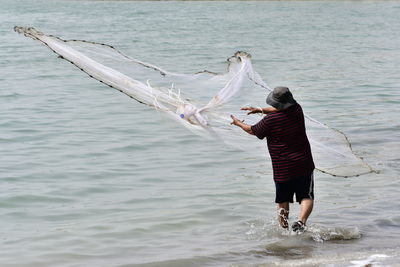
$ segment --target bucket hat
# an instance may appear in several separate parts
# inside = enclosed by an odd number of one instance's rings
[[[271,93],[267,96],[266,103],[276,108],[281,110],[286,109],[296,104],[297,103],[294,99],[292,94],[289,89],[290,88],[279,86],[280,87],[275,87]]]

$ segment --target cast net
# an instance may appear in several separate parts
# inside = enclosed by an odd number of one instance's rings
[[[271,91],[271,89],[252,68],[250,53],[242,52],[236,52],[232,57],[228,58],[228,67],[226,73],[216,73],[208,71],[203,71],[192,74],[173,73],[124,54],[110,45],[81,40],[64,40],[58,37],[44,34],[36,29],[16,26],[15,31],[43,43],[61,58],[70,62],[91,77],[111,87],[120,91],[139,102],[161,111],[172,119],[177,121],[196,134],[219,139],[228,145],[247,151],[260,151],[259,155],[265,156],[265,142],[247,134],[235,126],[230,125],[230,114],[239,112],[240,108],[245,105],[262,106],[266,95],[264,90]],[[359,157],[353,153],[349,142],[344,134],[325,125],[316,120],[306,116],[307,133],[311,144],[314,159],[317,167],[321,171],[336,176],[348,177],[373,172],[372,168]],[[242,114],[248,124],[255,124],[261,117],[256,115],[245,117],[244,111]]]

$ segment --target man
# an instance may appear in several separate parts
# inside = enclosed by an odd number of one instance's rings
[[[288,228],[289,202],[293,204],[293,197],[296,193],[296,201],[300,203],[301,207],[298,219],[292,226],[292,230],[296,232],[300,232],[304,231],[307,220],[311,213],[313,208],[314,195],[313,188],[313,172],[315,168],[308,139],[306,134],[303,111],[301,107],[294,99],[290,90],[286,87],[277,87],[268,95],[266,102],[273,107],[262,108],[245,107],[241,110],[249,110],[248,114],[260,113],[267,114],[263,119],[253,126],[248,125],[231,114],[232,124],[237,125],[249,134],[255,135],[260,139],[267,139],[268,148],[271,158],[276,191],[276,200],[278,211],[278,221],[283,228]]]

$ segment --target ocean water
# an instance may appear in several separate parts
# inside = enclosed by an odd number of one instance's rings
[[[10,1],[0,0],[0,266],[7,266],[353,266],[397,266],[400,261],[400,79],[400,1],[356,1],[176,2],[92,1]],[[280,230],[276,222],[272,174],[267,151],[243,152],[195,135],[161,114],[90,78],[67,62],[59,59],[46,47],[13,31],[15,25],[36,27],[46,33],[69,39],[83,39],[111,44],[128,54],[174,72],[192,72],[205,69],[221,72],[226,68],[226,58],[239,49],[253,54],[253,66],[271,86],[285,85],[291,88],[307,114],[345,133],[352,144],[353,150],[378,172],[351,178],[334,177],[315,172],[316,207],[310,218],[308,232],[299,236]],[[292,205],[290,220],[296,220],[298,205]],[[265,154],[265,161],[253,154]]]

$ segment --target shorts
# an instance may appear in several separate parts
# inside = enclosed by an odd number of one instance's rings
[[[279,203],[288,202],[293,203],[293,197],[296,193],[296,201],[301,204],[302,199],[306,198],[310,199],[314,199],[314,183],[313,172],[310,174],[296,178],[292,180],[281,182],[275,181],[276,193],[275,203]]]

